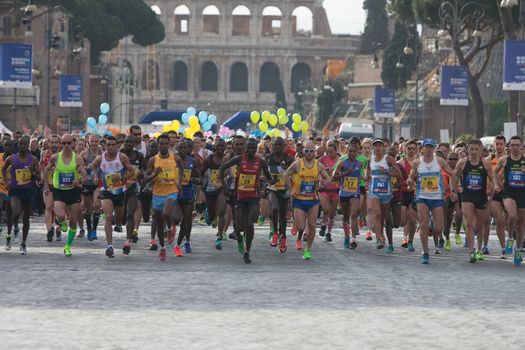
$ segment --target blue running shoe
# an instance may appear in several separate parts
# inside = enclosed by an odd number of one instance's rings
[[[486,246],[482,248],[482,254],[485,255],[490,255],[490,253],[488,247],[487,248]]]
[[[108,248],[106,250],[105,255],[109,258],[113,258],[115,257],[114,252],[114,250],[112,246],[108,246]]]
[[[408,243],[408,251],[410,252],[414,252],[415,250],[413,244],[414,243],[409,242],[411,243]]]
[[[514,254],[514,262],[515,266],[520,266],[522,262],[522,255],[521,251],[517,251],[517,249]]]
[[[393,245],[389,245],[387,249],[386,248],[386,253],[391,254],[394,252],[394,248]]]
[[[350,238],[349,236],[345,236],[344,241],[344,247],[345,249],[349,249],[350,247]]]
[[[466,237],[465,238],[465,242],[464,240],[463,246],[464,248],[468,248],[468,243]]]
[[[422,264],[429,264],[429,254],[427,253],[423,253],[421,256],[420,260]]]
[[[222,238],[217,238],[215,244],[215,248],[218,250],[222,250]]]
[[[185,242],[183,246],[183,249],[184,253],[189,254],[193,251],[192,250],[189,242]]]
[[[92,237],[92,231],[88,231],[87,236],[88,241],[92,241],[93,240]]]
[[[514,239],[507,239],[505,248],[505,252],[507,255],[511,255],[513,253]]]

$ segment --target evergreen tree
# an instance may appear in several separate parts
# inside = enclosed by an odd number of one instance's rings
[[[361,36],[361,54],[374,54],[378,48],[385,48],[389,40],[388,19],[386,8],[387,0],[364,0],[363,9],[367,12],[367,16],[364,31]]]
[[[381,76],[384,86],[390,88],[397,89],[406,87],[407,80],[411,77],[415,70],[416,58],[419,47],[417,29],[414,25],[409,27],[396,20],[394,34],[388,46],[385,50],[383,59]],[[404,49],[407,45],[413,50],[413,54],[405,56]],[[401,63],[403,67],[399,68],[397,63]]]

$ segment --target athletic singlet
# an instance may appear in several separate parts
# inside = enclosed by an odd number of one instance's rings
[[[206,170],[204,184],[205,192],[209,193],[210,192],[214,192],[220,190],[222,187],[222,182],[219,175],[219,169],[221,164],[216,164],[213,159],[213,155],[209,155],[207,159],[208,166]]]
[[[403,167],[407,176],[406,178],[408,178],[411,172],[412,168],[411,164],[407,159],[405,156],[402,160],[403,160]],[[402,192],[414,192],[414,190],[413,189],[409,191],[408,188],[408,186],[402,186],[401,189]]]
[[[144,169],[142,169],[142,164],[140,156],[141,154],[140,152],[136,150],[132,150],[133,153],[135,153],[135,159],[133,160],[132,161],[130,156],[128,156],[130,163],[133,168],[133,172],[132,176],[127,179],[126,183],[128,188],[133,184],[137,184],[138,189],[136,190],[140,192],[140,186],[137,181],[138,176],[140,171]]]
[[[392,194],[391,187],[389,171],[389,166],[387,160],[388,155],[385,154],[380,161],[375,161],[375,157],[373,154],[370,160],[371,180],[371,184],[369,190],[371,195],[375,195],[388,196]]]
[[[356,158],[359,161],[363,164],[363,167],[361,169],[361,178],[359,184],[360,187],[366,187],[366,183],[365,179],[366,171],[368,164],[369,160],[366,156],[359,154],[358,154]]]
[[[314,201],[319,198],[318,191],[319,172],[318,165],[318,161],[314,159],[313,161],[313,165],[310,169],[306,165],[304,159],[299,159],[299,166],[300,168],[298,173],[294,174],[293,183],[294,199],[299,200],[310,200]]]
[[[418,199],[439,200],[443,200],[444,192],[444,187],[441,173],[441,169],[436,156],[433,156],[433,160],[429,163],[425,163],[422,156],[420,159],[420,163],[417,170],[418,174],[417,189],[416,195]]]
[[[191,181],[191,176],[193,172],[195,160],[192,156],[187,156],[188,164],[183,166],[181,182],[181,187],[179,199],[188,201],[194,199],[194,186]]]
[[[285,170],[283,166],[290,164],[291,160],[289,156],[285,152],[282,161],[277,161],[275,156],[272,152],[268,158],[268,164],[269,170],[272,176],[276,181],[274,185],[269,185],[267,188],[272,191],[287,191],[286,186],[284,178],[284,174]]]
[[[256,156],[253,162],[249,162],[247,155],[243,155],[240,161],[238,169],[236,178],[237,200],[254,199],[258,199],[258,180],[260,176],[261,170],[261,164],[260,159]]]
[[[33,156],[28,153],[26,161],[24,163],[20,162],[19,155],[18,153],[13,156],[11,168],[11,189],[31,189],[33,182],[31,170]]]
[[[71,160],[70,160],[69,164],[65,164],[62,157],[63,152],[58,152],[57,162],[53,174],[53,186],[55,189],[66,190],[70,190],[74,188],[80,186],[78,182],[79,178],[76,159],[76,153],[72,152]]]
[[[360,179],[361,175],[361,169],[359,163],[357,159],[352,162],[347,158],[343,163],[341,170],[341,173],[348,171],[350,169],[352,169],[349,174],[339,179],[339,197],[346,198],[358,195],[360,193],[359,188]]]
[[[487,171],[484,166],[482,160],[480,159],[477,165],[473,165],[468,159],[462,172],[462,179],[461,183],[463,196],[473,195],[486,194],[485,190],[487,186]]]
[[[125,189],[125,185],[123,181],[123,177],[126,169],[125,170],[124,166],[121,161],[120,154],[122,153],[117,152],[115,159],[109,162],[106,158],[106,152],[102,153],[102,158],[100,168],[102,186],[102,190],[106,191],[112,194],[117,195],[124,193]]]
[[[326,169],[329,169],[333,171],[338,159],[333,159],[326,155],[320,158],[319,157],[319,162],[324,165]],[[339,184],[336,182],[331,182],[328,186],[324,187],[323,192],[338,192],[339,188]]]
[[[48,165],[51,158],[53,154],[52,154],[51,150],[48,150],[42,158],[41,162],[44,168],[46,168]],[[47,181],[49,186],[53,187],[53,181],[54,171],[52,171],[48,173],[48,176]]]
[[[505,181],[504,186],[504,190],[506,194],[516,195],[520,196],[525,194],[525,175],[522,171],[521,168],[525,166],[525,158],[523,157],[516,161],[509,156],[507,160],[506,164],[504,168],[504,177]]]
[[[5,164],[4,153],[0,153],[0,193],[7,194],[8,192],[7,188],[5,184],[3,176],[1,170]],[[9,177],[10,172],[7,172],[6,170],[6,175]]]
[[[162,171],[159,175],[154,178],[153,187],[153,194],[157,196],[166,196],[170,195],[174,193],[178,193],[179,171],[176,160],[172,154],[169,154],[167,158],[163,158],[159,155],[156,155],[154,159],[154,169],[161,167]]]
[[[96,156],[91,153],[90,149],[88,149],[86,158],[84,160],[85,165],[87,174],[88,176],[88,185],[96,185],[94,181],[94,175],[93,171],[92,164],[96,158]]]

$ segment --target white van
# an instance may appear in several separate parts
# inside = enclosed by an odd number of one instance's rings
[[[348,139],[354,136],[362,138],[366,137],[371,138],[374,136],[374,125],[372,121],[364,119],[357,119],[345,118],[345,122],[341,123],[339,129],[338,134],[340,138]]]

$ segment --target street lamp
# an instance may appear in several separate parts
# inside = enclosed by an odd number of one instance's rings
[[[438,32],[438,36],[442,38],[446,36],[448,31],[451,36],[453,49],[457,51],[461,50],[460,40],[459,36],[464,26],[470,22],[475,22],[475,29],[471,36],[477,39],[481,39],[482,35],[479,29],[480,20],[484,17],[485,13],[484,9],[478,2],[472,1],[467,3],[460,7],[459,6],[457,0],[452,1],[445,1],[440,5],[438,14],[441,20],[442,26],[441,30]],[[455,141],[456,133],[456,107],[453,105],[452,138]],[[455,53],[454,58],[454,65],[457,65],[457,56]],[[518,0],[503,0],[503,2],[512,2]]]
[[[414,25],[416,34],[415,36],[410,30],[407,40],[407,43],[403,51],[405,56],[413,56],[416,70],[415,75],[415,104],[414,115],[413,132],[415,138],[419,136],[418,128],[417,130],[418,125],[417,123],[419,115],[419,67],[421,52],[420,47],[420,43],[419,34],[417,31],[417,25]]]

